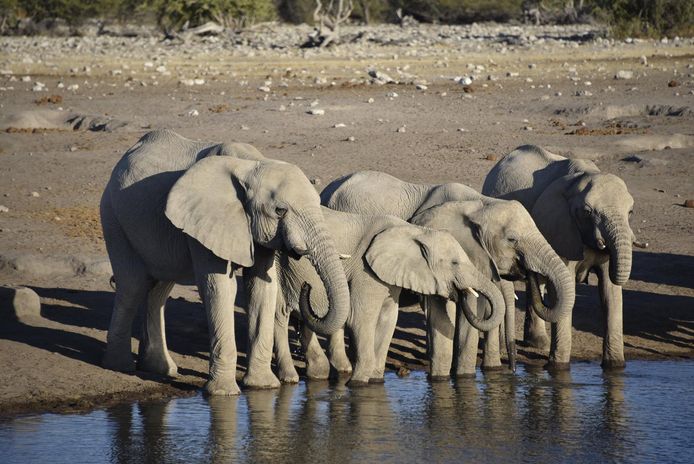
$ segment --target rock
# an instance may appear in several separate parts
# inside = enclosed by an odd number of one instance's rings
[[[397,98],[399,95],[395,92],[388,92],[386,95],[386,97],[391,98]]]
[[[310,179],[310,183],[313,185],[317,185],[317,186],[322,184],[322,179],[319,177],[313,177],[311,178]]]
[[[354,142],[356,140],[354,136],[350,136],[346,138],[345,141],[350,142]]]
[[[41,304],[39,296],[32,289],[25,287],[14,287],[0,286],[0,307],[4,320],[10,319],[21,321],[27,318],[34,318],[41,317]]]
[[[644,55],[642,55],[639,60],[640,64],[644,66],[647,66],[648,62],[647,57]]]
[[[201,36],[206,35],[217,35],[221,34],[224,30],[224,26],[212,21],[210,21],[204,24],[187,30],[186,33],[189,34]]]
[[[405,377],[409,375],[411,371],[405,367],[404,366],[400,366],[396,374],[400,377]]]
[[[9,208],[3,205],[0,205],[0,213],[5,213],[9,212]]]
[[[324,109],[312,108],[307,113],[311,115],[323,115],[325,114],[325,110]]]
[[[271,88],[267,86],[260,86],[262,87],[258,87],[258,90],[262,92],[268,93],[271,92]]]
[[[37,92],[46,91],[45,84],[40,82],[36,82],[32,88],[32,91]]]
[[[194,86],[195,84],[194,80],[192,79],[183,79],[179,81],[179,83],[185,86]]]
[[[632,79],[634,75],[633,71],[624,70],[620,70],[615,74],[614,79],[619,80],[625,80]]]
[[[33,197],[40,197],[40,194],[38,192],[34,191],[32,191],[30,195]]]
[[[380,85],[395,83],[398,83],[393,78],[386,74],[382,72],[378,71],[374,69],[369,69],[368,74],[372,79],[372,83]]]
[[[426,85],[422,84],[417,84],[416,87],[417,90],[426,90],[429,88]]]
[[[673,88],[671,87],[676,87],[680,85],[678,81],[674,80],[670,80],[668,83],[668,87]]]
[[[367,103],[370,103],[368,104],[374,103],[375,100],[373,98],[369,98],[367,101]]]
[[[498,159],[497,155],[491,154],[488,155],[484,158],[489,161],[496,161]]]
[[[689,208],[694,208],[694,199],[688,199],[683,203],[684,207]]]
[[[402,125],[404,126],[402,126],[396,129],[397,134],[398,133],[402,133],[406,132],[406,126]]]
[[[335,128],[343,128],[347,126],[343,123],[338,123],[333,126]]]
[[[197,109],[192,109],[185,114],[190,117],[195,117],[199,116],[199,113]]]
[[[585,90],[575,91],[575,96],[583,97],[584,96],[591,96],[593,95],[591,91]]]

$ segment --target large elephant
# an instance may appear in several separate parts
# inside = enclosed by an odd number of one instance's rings
[[[489,301],[492,309],[487,319],[479,318],[476,312],[465,309],[464,313],[470,324],[479,330],[488,331],[498,327],[503,317],[503,297],[492,281],[477,270],[457,241],[449,233],[416,226],[391,216],[365,216],[335,211],[325,208],[323,214],[329,231],[336,241],[339,252],[344,254],[343,264],[350,288],[351,312],[346,323],[354,349],[355,363],[349,385],[356,385],[383,381],[387,354],[397,321],[399,295],[403,288],[442,302],[463,300],[466,294],[479,292]],[[299,308],[301,297],[301,282],[307,282],[314,288],[310,295],[310,307],[323,309],[328,302],[317,274],[306,258],[296,260],[280,252],[277,256],[280,287],[275,334],[275,352],[281,380],[289,382],[299,381],[288,346],[287,325],[290,312]],[[328,378],[329,363],[313,331],[304,327],[302,338],[307,360],[307,375],[314,378]],[[339,372],[351,369],[346,355],[342,330],[330,336],[329,359]],[[444,331],[452,340],[453,324],[440,324],[437,329]]]
[[[476,267],[486,276],[497,281],[503,293],[505,302],[505,337],[510,364],[514,361],[512,354],[515,350],[515,307],[513,282],[508,279],[516,280],[524,277],[528,271],[544,275],[556,290],[558,300],[563,302],[563,306],[555,307],[555,311],[561,311],[560,318],[569,313],[574,302],[574,288],[571,276],[566,267],[536,227],[529,213],[516,201],[488,199],[487,200],[451,201],[432,207],[417,214],[410,220],[414,224],[450,232],[461,245]],[[459,320],[455,372],[457,376],[474,374],[479,334],[463,321]],[[483,368],[493,369],[501,366],[498,347],[498,334],[494,331],[485,337]],[[444,357],[432,360],[432,377],[443,376],[451,370],[451,357]],[[436,346],[440,343],[449,344],[453,341],[443,339],[444,330],[432,330],[433,338],[429,341]],[[551,318],[548,308],[538,307],[538,311],[546,318]],[[466,304],[478,307],[474,297],[468,295]],[[447,311],[450,317],[456,316],[449,304]],[[449,350],[437,350],[447,354]]]
[[[362,171],[345,176],[332,182],[321,192],[321,202],[331,208],[368,215],[379,214],[389,214],[410,221],[419,214],[431,208],[453,201],[477,201],[483,205],[500,204],[499,200],[481,194],[470,187],[457,183],[435,184],[416,184],[403,181],[385,173],[372,171]],[[575,289],[568,270],[557,266],[558,256],[547,246],[538,246],[545,240],[535,240],[537,248],[530,247],[509,249],[509,255],[505,256],[499,247],[513,244],[503,230],[495,231],[494,224],[504,224],[508,219],[495,214],[506,214],[503,208],[482,208],[479,225],[475,228],[479,243],[489,241],[490,245],[485,251],[488,255],[486,267],[498,269],[499,277],[511,280],[522,277],[523,267],[535,263],[533,272],[547,277],[560,295],[549,308],[536,306],[542,318],[555,322],[570,312],[574,303]],[[508,320],[506,326],[510,362],[513,364],[515,349],[511,344],[515,339],[513,321]],[[492,351],[485,361],[490,368],[499,364],[496,354]],[[449,224],[452,229],[463,227],[462,235],[467,233],[470,226],[460,221],[458,224]],[[490,341],[498,339],[498,333],[493,332],[486,335]],[[505,284],[505,295],[512,297],[509,284]],[[528,233],[538,230],[530,224],[527,229]],[[511,311],[506,311],[508,319],[514,317]],[[456,232],[449,228],[449,232],[456,236]],[[496,264],[495,257],[503,260]],[[470,253],[475,254],[475,249],[470,249]],[[517,215],[518,208],[512,209]],[[439,364],[444,366],[449,360]],[[466,243],[460,242],[465,249]],[[486,345],[491,350],[493,345]],[[438,312],[427,312],[432,315]]]
[[[163,307],[174,283],[196,283],[205,307],[210,335],[210,368],[205,390],[208,394],[231,395],[239,392],[235,377],[237,356],[234,325],[235,270],[243,266],[248,296],[249,341],[248,370],[242,382],[249,387],[277,387],[280,383],[271,370],[273,327],[277,287],[274,263],[275,249],[309,257],[327,291],[329,310],[321,320],[307,313],[308,323],[321,332],[330,333],[342,328],[349,312],[349,295],[347,281],[334,244],[327,230],[316,191],[301,171],[291,164],[262,158],[259,152],[248,145],[195,142],[168,130],[157,130],[144,135],[117,163],[102,197],[100,209],[105,241],[116,281],[116,293],[103,365],[114,370],[132,371],[135,367],[131,352],[132,323],[139,306],[146,303],[149,313],[158,313],[156,317],[148,317],[140,349],[138,365],[140,369],[171,375],[178,371],[167,350],[163,327]]]
[[[538,227],[557,253],[568,262],[578,281],[584,281],[589,271],[594,270],[598,274],[601,304],[605,313],[602,364],[604,368],[624,367],[622,314],[622,287],[629,278],[632,261],[632,245],[634,238],[629,222],[634,202],[624,182],[618,176],[603,173],[589,160],[572,160],[549,152],[539,147],[527,145],[519,147],[499,161],[485,179],[483,193],[497,197],[518,200],[530,212]],[[558,368],[568,368],[571,349],[571,316],[553,326],[550,350],[550,363]],[[538,346],[546,346],[546,330],[543,322],[535,317],[531,311],[525,325],[525,338]],[[530,284],[530,290],[536,292],[536,285]]]

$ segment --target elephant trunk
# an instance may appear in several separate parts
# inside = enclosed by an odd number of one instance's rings
[[[347,279],[336,248],[332,239],[323,225],[322,214],[320,219],[304,220],[304,229],[308,251],[307,257],[314,267],[323,284],[327,294],[328,308],[326,314],[317,315],[311,306],[309,297],[310,287],[306,283],[302,289],[299,306],[304,320],[308,327],[315,332],[326,335],[330,335],[343,327],[350,312],[350,302]]]
[[[545,240],[536,238],[529,241],[522,251],[526,268],[531,271],[528,276],[530,283],[530,296],[532,300],[532,309],[543,319],[551,323],[555,323],[568,315],[573,308],[575,297],[575,280],[564,263]],[[546,307],[543,302],[536,277],[533,273],[540,274],[546,277],[548,281],[555,290],[556,300],[553,307]]]
[[[458,289],[461,293],[472,288],[477,291],[488,300],[491,306],[491,314],[487,319],[483,319],[478,316],[476,309],[471,308],[466,304],[462,305],[463,311],[470,324],[478,330],[483,332],[487,332],[499,326],[504,317],[504,302],[502,294],[496,286],[488,278],[484,277],[481,273],[477,273],[476,282],[469,286],[467,282],[458,281]],[[462,301],[463,294],[458,296]]]
[[[516,369],[516,357],[515,334],[515,291],[512,283],[502,283],[502,290],[505,306],[504,329],[505,341],[509,366],[510,370],[515,373]]]
[[[606,246],[610,253],[609,272],[610,279],[615,285],[622,286],[628,281],[630,275],[632,262],[632,247],[633,239],[631,230],[626,219],[620,218],[610,219],[605,221],[605,227]]]

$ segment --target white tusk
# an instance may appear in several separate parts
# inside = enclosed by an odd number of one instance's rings
[[[649,244],[650,243],[646,242],[634,241],[633,244],[635,247],[640,248],[648,248]]]
[[[518,300],[519,299],[517,295],[516,295],[514,291],[514,300]]]
[[[603,250],[607,247],[602,239],[598,239],[597,241],[597,245],[600,250]]]
[[[346,259],[350,259],[351,257],[351,255],[343,254],[339,254],[339,259],[343,259],[342,260]]]
[[[479,294],[471,287],[466,288],[466,290],[474,296],[477,297],[479,297]]]

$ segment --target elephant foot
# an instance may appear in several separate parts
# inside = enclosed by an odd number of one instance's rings
[[[604,370],[621,370],[625,368],[626,364],[624,359],[603,359],[601,366]]]
[[[474,372],[458,372],[455,374],[455,378],[458,379],[472,379],[476,377],[476,373]]]
[[[280,367],[279,372],[279,379],[281,383],[295,384],[299,382],[299,376],[296,370],[292,364],[291,368],[284,368]]]
[[[217,379],[212,379],[207,381],[204,387],[203,391],[205,395],[214,396],[230,396],[239,395],[240,391],[235,378],[219,378]]]
[[[553,372],[566,371],[570,370],[570,363],[568,362],[564,362],[548,361],[544,366],[545,370]]]
[[[372,377],[369,379],[369,383],[372,384],[384,384],[385,382],[383,375],[379,377]]]
[[[346,358],[332,359],[331,363],[337,372],[342,373],[352,373],[352,366],[349,360],[345,357]]]
[[[139,358],[137,364],[138,370],[155,373],[163,376],[174,377],[178,374],[178,367],[168,353],[158,354],[148,352]]]
[[[480,369],[484,372],[493,372],[500,371],[505,369],[505,366],[501,365],[502,364],[496,365],[485,365],[483,364]]]
[[[135,362],[132,355],[129,351],[125,353],[116,353],[115,350],[107,350],[102,361],[102,366],[107,369],[115,371],[130,373],[136,370]]]
[[[351,388],[355,388],[364,387],[368,386],[369,382],[368,378],[355,379],[354,377],[348,381],[346,385]]]
[[[308,361],[307,363],[306,374],[309,379],[318,380],[325,380],[329,378],[330,370],[330,366],[326,359],[323,358],[319,361]]]
[[[279,380],[272,371],[269,369],[257,370],[253,370],[249,369],[243,378],[242,383],[244,387],[251,389],[272,389],[279,388],[281,384]]]
[[[544,350],[548,350],[550,347],[550,338],[546,334],[542,334],[538,335],[529,333],[524,336],[524,341],[527,345],[527,346]]]
[[[434,382],[440,382],[449,381],[450,379],[450,375],[448,374],[433,374],[429,373],[428,376],[429,381]]]

